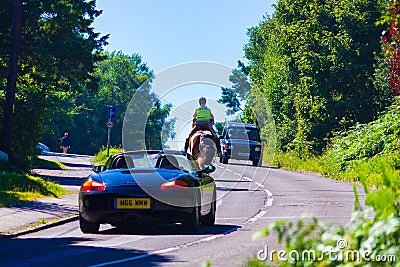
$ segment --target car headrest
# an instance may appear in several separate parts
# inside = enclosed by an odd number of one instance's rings
[[[160,168],[171,169],[178,170],[180,169],[179,166],[177,159],[173,156],[169,155],[168,156],[164,156],[160,157],[158,162],[157,167]]]
[[[134,166],[134,164],[132,158],[129,156],[125,156],[120,158],[119,158],[115,166],[115,168],[119,169],[122,168],[133,168]]]

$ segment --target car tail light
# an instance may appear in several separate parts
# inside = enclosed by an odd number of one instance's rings
[[[163,183],[160,187],[161,190],[183,190],[189,187],[188,183],[182,180],[174,180],[167,182]]]
[[[89,180],[85,182],[84,182],[81,188],[81,190],[85,192],[92,191],[102,191],[106,189],[105,183],[96,181],[97,180]]]

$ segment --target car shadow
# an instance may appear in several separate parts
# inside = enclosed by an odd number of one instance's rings
[[[199,232],[193,232],[183,231],[181,224],[169,224],[165,225],[149,225],[121,226],[101,231],[97,234],[106,235],[151,235],[149,236],[158,235],[209,235],[226,234],[235,231],[242,227],[237,225],[218,225],[218,224],[211,226],[202,226]]]

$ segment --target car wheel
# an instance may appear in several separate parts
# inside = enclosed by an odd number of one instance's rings
[[[98,233],[100,225],[99,223],[93,223],[89,222],[84,219],[83,219],[81,215],[79,215],[79,219],[80,229],[83,233],[90,233],[95,234],[93,233]]]
[[[216,200],[214,200],[211,206],[211,209],[209,213],[201,218],[201,222],[202,224],[210,226],[215,224],[216,212]]]
[[[228,162],[229,158],[225,156],[223,156],[222,161],[223,164],[228,164]]]
[[[184,231],[193,232],[198,232],[200,229],[200,206],[195,205],[197,206],[194,207],[189,219],[182,223],[183,229]]]
[[[255,166],[261,166],[262,164],[262,160],[260,159],[256,159],[252,161],[252,165]]]

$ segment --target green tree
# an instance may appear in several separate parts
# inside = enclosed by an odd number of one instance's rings
[[[106,42],[107,36],[102,37],[90,27],[95,18],[102,13],[95,9],[95,1],[67,0],[55,0],[45,1],[33,0],[22,3],[22,23],[17,83],[17,94],[15,106],[15,123],[13,128],[12,159],[29,159],[35,152],[36,144],[46,130],[45,123],[54,116],[58,108],[65,108],[58,102],[71,97],[77,92],[81,92],[83,88],[90,88],[95,91],[97,82],[92,74],[94,70],[94,63],[102,59],[101,51]],[[1,107],[4,107],[4,92],[7,69],[11,29],[12,0],[1,1],[0,8],[0,84],[2,89],[0,95]],[[4,115],[4,109],[0,108],[0,115]],[[10,127],[0,122],[2,127]],[[67,114],[70,109],[63,111]]]
[[[150,92],[150,88],[144,88],[138,93],[138,88],[147,81],[151,81],[154,74],[138,54],[126,55],[120,52],[104,53],[105,59],[97,63],[93,75],[98,81],[98,88],[95,92],[85,87],[77,97],[65,98],[60,102],[70,113],[60,112],[48,121],[48,128],[52,129],[44,138],[45,142],[53,149],[57,149],[59,145],[59,138],[63,132],[68,131],[72,140],[71,151],[76,153],[91,154],[97,153],[102,146],[106,145],[107,139],[107,130],[105,126],[107,119],[108,106],[116,107],[115,127],[111,131],[111,146],[122,146],[122,128],[124,121],[138,118],[136,114],[125,115],[128,105],[135,94],[140,93],[140,97],[135,98],[135,106],[141,106],[140,110],[152,109],[150,113],[144,115],[148,117],[146,129],[146,144],[149,149],[161,149],[167,138],[173,134],[174,120],[167,120],[171,106],[167,105],[162,106],[157,101],[157,97]],[[135,121],[129,122],[124,123],[135,123]]]
[[[157,101],[153,108],[151,110],[147,121],[146,128],[146,133],[145,140],[147,149],[154,149],[156,150],[163,149],[169,137],[175,138],[175,133],[172,131],[175,123],[176,119],[173,119],[168,121],[166,120],[168,116],[172,106],[173,105],[169,104],[162,106],[161,105],[160,101]]]
[[[242,111],[243,113],[242,105],[245,101],[246,97],[250,90],[250,83],[246,72],[246,68],[243,63],[239,61],[238,64],[238,68],[233,70],[231,75],[229,76],[229,80],[234,85],[230,88],[221,87],[221,97],[217,102],[227,106],[228,110],[226,111],[227,115],[235,114],[237,112]]]
[[[249,62],[249,74],[255,85],[262,90],[270,103],[277,127],[278,140],[282,149],[295,148],[302,154],[307,151],[320,153],[325,146],[331,132],[345,128],[357,122],[365,123],[372,120],[380,109],[380,103],[374,102],[375,91],[372,78],[374,73],[375,56],[380,50],[380,34],[383,28],[374,26],[380,15],[378,1],[360,0],[361,1],[279,0],[275,6],[274,16],[265,18],[257,27],[249,29],[249,42],[244,49]]]

